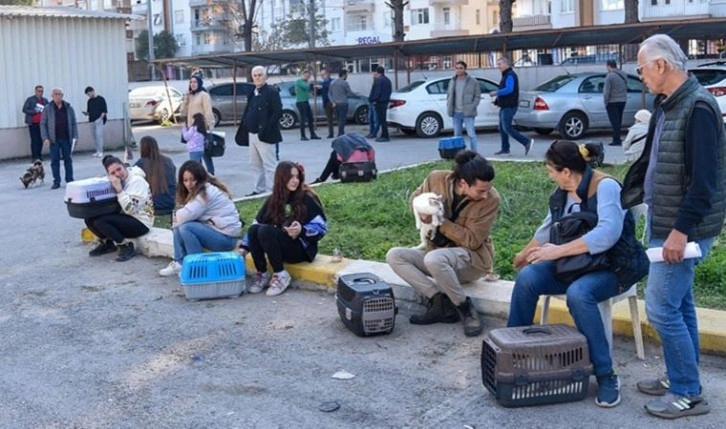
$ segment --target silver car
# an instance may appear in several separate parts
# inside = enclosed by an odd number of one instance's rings
[[[212,101],[212,109],[215,121],[215,127],[222,121],[232,121],[234,118],[235,107],[234,86],[233,82],[212,85],[207,89]],[[236,113],[237,119],[241,119],[247,104],[247,98],[254,90],[255,87],[253,83],[236,82]]]
[[[560,75],[535,87],[532,91],[520,93],[518,110],[513,120],[516,126],[534,129],[538,134],[547,135],[556,129],[563,138],[574,140],[582,138],[585,133],[592,129],[606,129],[611,128],[603,98],[606,73],[584,73]],[[627,83],[628,97],[623,115],[623,130],[634,124],[634,115],[639,109],[654,109],[654,97],[636,76],[628,75]]]
[[[280,125],[282,129],[292,129],[299,121],[300,115],[296,105],[294,81],[289,81],[276,84],[279,89],[282,103],[282,115],[280,121]],[[352,120],[358,124],[368,124],[368,102],[367,97],[356,95],[357,96],[348,98],[348,109],[347,120]],[[311,105],[311,109],[316,117],[316,122],[325,119],[325,112],[322,103],[322,98],[318,90],[315,107]]]
[[[148,86],[133,89],[128,93],[129,103],[129,114],[130,120],[142,120],[147,121],[154,120],[162,123],[171,118],[171,114],[178,114],[183,100],[183,94],[169,85],[167,97],[167,87],[163,86]]]

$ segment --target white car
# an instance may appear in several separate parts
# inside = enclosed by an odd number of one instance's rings
[[[170,118],[172,114],[178,114],[180,108],[184,97],[179,91],[172,87],[168,87],[168,97],[166,86],[149,86],[147,87],[141,87],[131,90],[128,95],[129,101],[129,116],[131,120],[157,121],[161,123]]]
[[[396,127],[406,134],[416,134],[420,137],[436,137],[443,131],[453,131],[453,119],[447,115],[447,92],[451,77],[431,80],[422,80],[416,81],[398,91],[392,93],[387,116],[387,122],[389,126]],[[478,114],[475,120],[475,128],[497,128],[499,121],[499,108],[492,103],[492,98],[488,93],[498,89],[498,84],[484,78],[476,78],[480,85],[481,91],[481,100],[478,107]]]
[[[700,84],[704,86],[716,99],[720,107],[723,120],[726,124],[726,61],[715,62],[703,64],[696,68],[688,70],[698,79]]]

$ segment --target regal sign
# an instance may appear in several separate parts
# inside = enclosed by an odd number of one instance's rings
[[[360,45],[367,45],[380,44],[381,42],[378,36],[374,36],[372,37],[361,37],[357,38],[357,44]]]

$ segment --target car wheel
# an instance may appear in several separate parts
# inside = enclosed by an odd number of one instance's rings
[[[583,113],[574,111],[576,112],[569,112],[561,119],[559,126],[559,132],[562,137],[573,140],[577,140],[583,137],[586,131],[588,126],[586,117]]]
[[[284,110],[281,115],[279,122],[281,128],[285,130],[292,129],[297,121],[297,118],[294,112],[289,110]]]
[[[435,113],[427,112],[418,117],[416,124],[416,134],[422,138],[430,138],[437,137],[440,133],[443,126],[441,117]]]
[[[158,120],[158,124],[162,124],[170,119],[170,114],[168,110],[169,109],[163,108],[159,113]]]
[[[215,127],[218,126],[222,119],[221,114],[217,109],[213,109],[214,123]]]
[[[534,130],[537,134],[545,136],[550,134],[554,131],[553,130],[552,128],[534,128]]]
[[[367,105],[362,105],[364,106],[361,106],[355,111],[354,116],[355,123],[359,124],[360,125],[366,125],[369,123],[368,118],[369,113],[369,109]]]

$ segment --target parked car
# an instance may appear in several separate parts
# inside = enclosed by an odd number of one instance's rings
[[[422,138],[438,136],[442,131],[453,131],[453,122],[447,113],[447,92],[451,77],[428,80],[417,80],[392,94],[386,121],[406,134],[416,134]],[[492,104],[492,99],[489,92],[498,89],[498,85],[492,81],[481,78],[476,78],[480,85],[481,91],[481,100],[478,107],[478,114],[475,121],[475,127],[482,128],[482,127],[493,128],[498,126],[499,118],[499,108]]]
[[[586,132],[592,129],[606,129],[611,127],[603,100],[603,95],[606,73],[584,73],[560,75],[537,86],[532,91],[520,93],[518,110],[514,118],[515,125],[533,129],[539,134],[546,135],[556,129],[563,138],[574,140],[582,138]],[[628,97],[623,116],[623,130],[634,124],[634,115],[636,111],[644,108],[653,110],[655,96],[650,93],[638,77],[629,74],[627,79]],[[645,96],[645,104],[642,103]]]
[[[280,121],[280,125],[282,129],[292,129],[295,125],[299,123],[300,114],[296,106],[296,95],[294,85],[295,81],[289,81],[276,84],[280,92],[282,104],[282,115]],[[348,110],[347,119],[358,124],[368,124],[368,102],[367,97],[360,95],[348,98]],[[316,104],[310,107],[316,117],[316,121],[325,120],[325,113],[322,102],[322,97],[317,90]]]
[[[154,120],[160,123],[171,118],[171,114],[178,114],[183,101],[183,97],[182,93],[172,87],[168,87],[168,92],[169,96],[167,96],[167,87],[163,86],[150,86],[146,87],[140,87],[132,90],[128,93],[129,103],[129,114],[130,120]],[[169,99],[171,97],[171,104]]]
[[[607,53],[603,54],[599,54],[577,55],[572,56],[562,61],[559,65],[566,66],[570,65],[589,64],[605,64],[609,60],[619,61],[619,55],[616,53]]]
[[[231,121],[234,119],[235,103],[234,91],[235,87],[235,83],[229,82],[212,85],[207,89],[212,101],[212,109],[215,121],[215,127],[222,121]],[[251,83],[241,82],[236,82],[236,113],[237,119],[241,119],[247,104],[247,98],[254,90],[255,86]]]
[[[726,61],[719,61],[710,63],[703,64],[696,68],[689,70],[708,91],[712,93],[718,102],[721,112],[723,120],[726,124]]]

